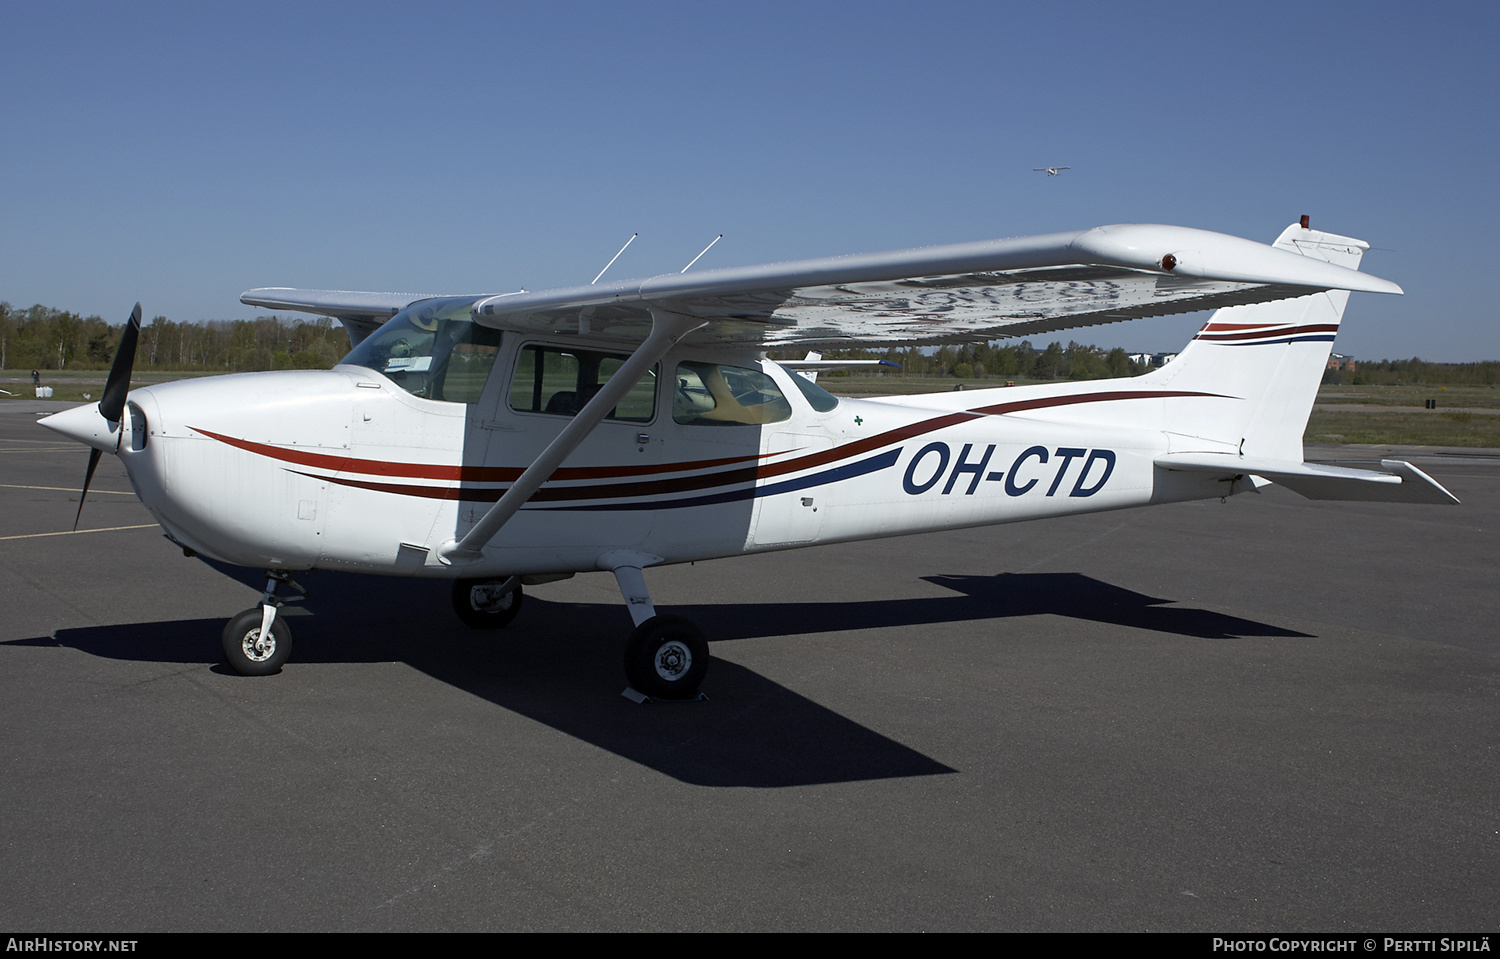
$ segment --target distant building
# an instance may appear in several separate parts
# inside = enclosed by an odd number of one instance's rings
[[[1354,371],[1356,368],[1356,362],[1353,357],[1342,354],[1335,353],[1331,353],[1327,362],[1327,369],[1341,371]]]
[[[1128,354],[1128,358],[1134,363],[1154,367],[1161,367],[1175,358],[1179,354],[1174,353],[1136,353]]]

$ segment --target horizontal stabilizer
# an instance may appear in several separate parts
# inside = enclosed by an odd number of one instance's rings
[[[861,368],[884,367],[894,369],[901,369],[901,365],[887,360],[874,359],[832,360],[807,359],[803,360],[780,360],[776,362],[784,368],[796,371],[829,371]]]
[[[1407,462],[1399,460],[1381,460],[1384,472],[1327,465],[1209,453],[1187,453],[1162,455],[1155,460],[1157,466],[1168,470],[1217,475],[1227,481],[1242,476],[1253,475],[1286,487],[1309,499],[1324,500],[1442,504],[1456,504],[1460,501],[1424,472]]]

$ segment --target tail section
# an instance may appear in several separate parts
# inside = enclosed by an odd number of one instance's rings
[[[1168,405],[1164,427],[1171,437],[1173,451],[1237,452],[1240,456],[1298,462],[1303,460],[1302,437],[1349,295],[1348,291],[1329,291],[1294,299],[1220,309],[1171,363],[1136,382],[1238,400],[1227,408],[1222,399],[1192,401]],[[1356,270],[1368,243],[1295,224],[1286,229],[1273,246]]]
[[[1346,289],[1296,296],[1306,285],[1279,287],[1290,299],[1219,309],[1179,355],[1162,368],[1140,377],[960,393],[898,398],[889,401],[993,415],[1018,414],[1032,419],[1112,430],[1129,428],[1166,435],[1166,450],[1155,455],[1154,503],[1226,496],[1274,482],[1310,498],[1413,503],[1457,503],[1457,499],[1425,473],[1404,461],[1384,460],[1380,472],[1304,463],[1302,437],[1350,294]],[[1360,240],[1310,229],[1305,220],[1284,230],[1274,247],[1353,271],[1369,246]],[[1394,284],[1342,278],[1369,291],[1401,292]]]
[[[1405,461],[1382,460],[1382,472],[1303,463],[1302,438],[1348,297],[1348,291],[1330,291],[1290,300],[1220,309],[1176,359],[1160,370],[1141,379],[1153,385],[1207,395],[1166,407],[1170,452],[1155,461],[1160,472],[1189,479],[1164,484],[1159,471],[1158,493],[1164,499],[1214,495],[1254,488],[1264,481],[1275,482],[1313,499],[1449,504],[1459,501],[1431,477]],[[1274,246],[1355,270],[1368,246],[1360,240],[1312,230],[1299,223],[1286,229]]]

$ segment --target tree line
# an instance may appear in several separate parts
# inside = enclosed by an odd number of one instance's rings
[[[1038,350],[1028,339],[1015,343],[1004,341],[943,346],[934,351],[915,347],[889,348],[882,351],[857,349],[824,351],[824,359],[875,359],[897,364],[905,375],[948,377],[966,380],[1000,379],[1077,380],[1132,376],[1148,371],[1150,363],[1134,361],[1121,347],[1106,351],[1096,346],[1070,342],[1065,347],[1058,341]],[[830,371],[821,376],[869,375],[869,371],[857,369],[850,371]],[[784,351],[771,354],[783,359],[801,358],[805,353]]]
[[[138,369],[233,372],[278,369],[327,369],[349,351],[349,341],[342,325],[326,317],[286,319],[268,315],[251,320],[223,320],[194,323],[172,321],[161,315],[143,323],[134,368]],[[75,370],[108,369],[125,324],[110,324],[102,319],[38,305],[22,310],[0,301],[0,369]]]
[[[1484,361],[1465,363],[1444,363],[1430,362],[1415,357],[1403,360],[1357,361],[1354,370],[1327,370],[1323,378],[1324,385],[1433,385],[1484,385],[1493,386],[1500,382],[1500,361]]]
[[[326,317],[290,318],[263,316],[250,320],[177,322],[158,315],[143,324],[136,357],[136,369],[235,372],[280,369],[328,369],[349,351],[349,340],[343,326]],[[1073,341],[1037,348],[1028,340],[942,346],[938,348],[896,347],[880,350],[850,349],[823,352],[826,359],[877,359],[896,364],[904,375],[948,377],[964,380],[1081,380],[1140,375],[1152,368],[1118,348],[1107,350]],[[0,369],[101,370],[109,368],[124,325],[39,305],[22,310],[0,301]],[[1494,385],[1500,381],[1500,360],[1455,364],[1428,362],[1415,357],[1405,360],[1358,361],[1354,371],[1328,370],[1323,382],[1346,385]],[[823,376],[871,376],[871,370],[827,372]],[[780,359],[801,358],[806,351],[781,351],[771,354]]]

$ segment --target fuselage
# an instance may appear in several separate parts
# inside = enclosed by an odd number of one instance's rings
[[[1218,493],[1205,487],[1165,489],[1152,461],[1170,445],[1162,432],[1119,425],[1119,407],[1131,405],[1129,393],[1092,384],[976,390],[933,397],[837,401],[766,359],[682,349],[669,353],[639,390],[593,432],[462,573],[467,576],[562,573],[598,568],[603,553],[628,548],[668,564],[750,552],[1032,519]],[[539,371],[554,359],[619,354],[610,344],[506,336],[483,379],[453,398],[434,398],[364,366],[342,365],[333,370],[240,374],[136,389],[120,453],[139,497],[176,542],[229,563],[275,569],[329,568],[417,576],[458,576],[436,553],[440,544],[463,534],[556,436],[571,414],[555,375]],[[1089,407],[1113,408],[1114,422],[1090,423]],[[745,386],[743,410],[733,412],[729,381]],[[700,414],[718,389],[720,419]],[[1160,402],[1142,391],[1136,403]]]

